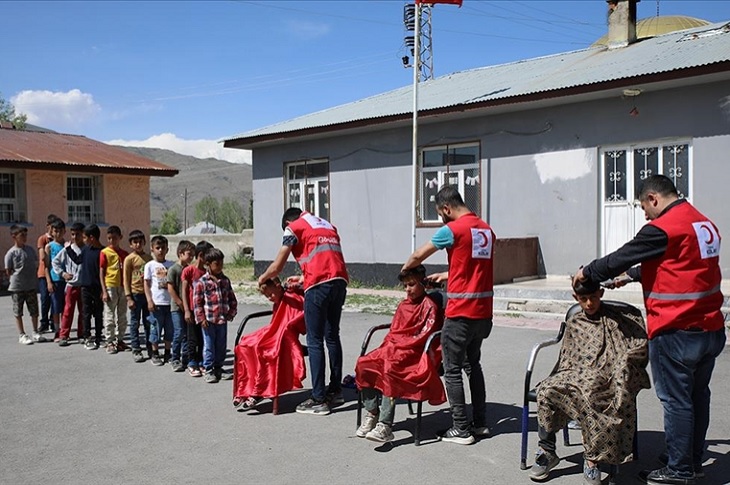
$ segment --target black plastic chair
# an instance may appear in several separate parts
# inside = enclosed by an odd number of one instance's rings
[[[420,432],[422,417],[422,409],[423,401],[416,401],[416,412],[413,411],[413,401],[408,400],[408,405],[409,415],[416,415],[416,421],[414,433],[414,442],[416,446],[420,446]],[[367,352],[370,341],[374,333],[380,330],[389,329],[392,324],[382,324],[371,327],[367,332],[362,342],[360,356],[364,356]],[[428,353],[432,345],[440,337],[441,331],[439,330],[430,335],[425,344],[423,352]],[[357,419],[355,428],[359,427],[362,421],[362,411],[363,407],[362,396],[358,389]],[[390,397],[398,398],[398,396],[392,396]]]
[[[537,390],[531,387],[531,379],[538,353],[544,348],[555,345],[561,342],[565,332],[567,321],[581,310],[580,305],[576,303],[569,308],[555,338],[538,343],[532,348],[527,364],[524,387],[522,418],[522,426],[520,467],[523,471],[528,468],[526,463],[529,425],[529,408],[530,402],[537,402]],[[639,312],[639,310],[634,306],[624,302],[608,300],[603,300],[602,304],[606,304],[617,307],[621,307]],[[609,473],[609,485],[615,485],[615,476],[618,475],[618,465],[611,465]],[[633,456],[634,460],[638,460],[638,418],[637,420],[637,428],[635,432],[633,446]],[[571,446],[568,427],[563,427],[563,440],[565,446]]]

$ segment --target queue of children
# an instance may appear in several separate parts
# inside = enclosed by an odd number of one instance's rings
[[[76,337],[79,344],[89,350],[97,350],[103,342],[107,353],[114,354],[130,350],[135,362],[149,361],[159,367],[168,362],[175,373],[187,370],[192,377],[205,376],[205,381],[211,383],[232,378],[232,373],[223,370],[227,338],[227,323],[237,315],[237,301],[230,282],[223,272],[224,254],[205,241],[196,244],[183,240],[177,246],[177,262],[167,260],[169,241],[159,234],[150,240],[151,255],[146,252],[146,239],[143,231],[135,230],[129,234],[130,253],[121,247],[123,236],[120,226],[112,225],[106,229],[106,247],[101,244],[101,231],[98,225],[75,223],[70,226],[70,239],[65,241],[66,223],[57,216],[48,215],[46,233],[38,239],[37,250],[27,244],[27,227],[12,225],[10,231],[14,244],[5,254],[4,267],[10,281],[9,287],[20,345],[46,342],[43,332],[54,332],[53,340],[61,347],[69,347],[74,314],[78,313]],[[33,330],[30,336],[26,333],[23,319],[25,307],[30,316]],[[144,327],[146,357],[142,351],[140,322]],[[123,341],[128,327],[130,346]]]

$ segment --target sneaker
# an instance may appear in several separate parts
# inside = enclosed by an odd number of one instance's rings
[[[490,437],[490,429],[485,425],[475,425],[473,422],[470,426],[470,431],[473,436],[478,437]]]
[[[116,345],[112,342],[111,342],[106,345],[106,352],[109,354],[116,354],[118,351]]]
[[[327,415],[331,413],[330,407],[326,401],[317,401],[312,398],[309,398],[297,406],[296,411],[298,413],[307,414],[311,414],[323,416]]]
[[[39,343],[43,342],[47,342],[47,339],[40,334],[42,333],[37,332],[33,332],[32,337],[33,342],[37,342]]]
[[[135,363],[140,363],[145,361],[146,360],[144,356],[141,351],[142,350],[137,349],[132,351],[132,356]]]
[[[217,383],[219,380],[217,376],[212,372],[206,372],[204,377],[204,381],[207,383]]]
[[[202,373],[199,368],[195,367],[188,367],[188,372],[191,377],[201,377],[202,375]]]
[[[361,438],[365,438],[367,434],[375,428],[378,420],[379,414],[371,414],[370,412],[366,412],[361,424],[356,432],[356,436]]]
[[[441,441],[464,445],[468,445],[472,444],[476,441],[474,437],[470,431],[466,430],[460,430],[454,427],[453,427],[442,433],[439,437]]]
[[[590,467],[586,461],[584,462],[583,479],[583,485],[601,485],[601,474],[600,470],[598,466]]]
[[[390,426],[380,422],[378,422],[374,429],[373,429],[366,434],[365,438],[371,441],[379,442],[383,443],[392,441],[394,437]]]
[[[230,371],[219,369],[215,372],[215,373],[218,379],[222,381],[232,380],[233,379],[233,375]]]
[[[175,360],[171,362],[171,367],[174,373],[175,372],[180,372],[184,371],[185,368],[181,361],[177,360]]]
[[[84,345],[84,348],[87,350],[94,350],[98,349],[98,345],[95,341],[91,339],[87,339]]]
[[[654,484],[661,485],[665,484],[674,485],[694,485],[696,482],[695,478],[683,478],[677,477],[669,468],[665,467],[660,469],[651,471],[646,470],[639,473],[639,478],[649,484]]]
[[[116,345],[117,349],[119,352],[123,352],[129,350],[130,348],[126,343],[120,340],[119,340]]]
[[[580,424],[578,421],[574,420],[570,420],[567,424],[567,428],[573,430],[580,430],[582,429]]]
[[[326,394],[325,399],[331,407],[336,407],[344,404],[344,398],[341,389],[336,391],[332,391],[328,390]]]
[[[257,397],[253,396],[243,400],[236,408],[237,411],[242,412],[253,410],[263,401],[263,397]]]
[[[551,470],[559,464],[560,458],[555,453],[539,449],[536,455],[535,462],[531,468],[529,477],[533,480],[545,480],[548,476]]]
[[[23,345],[31,345],[33,344],[33,340],[26,334],[24,333],[19,335],[19,343]]]
[[[58,341],[58,345],[61,347],[68,347],[70,344],[68,339],[61,339]]]
[[[161,357],[157,354],[153,354],[151,357],[151,363],[156,366],[163,366],[164,364],[164,362]]]
[[[694,463],[693,466],[693,470],[695,474],[695,479],[701,479],[705,478],[705,474],[702,463]],[[657,458],[662,465],[666,466],[668,462],[668,456],[666,452],[664,452]]]

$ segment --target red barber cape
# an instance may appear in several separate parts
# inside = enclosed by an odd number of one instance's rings
[[[242,338],[235,348],[236,361],[233,390],[234,398],[255,396],[273,398],[291,390],[302,388],[302,381],[307,375],[302,350],[298,336],[306,332],[303,309],[303,295],[286,291],[281,301],[275,308],[270,324]]]
[[[385,396],[402,398],[418,401],[427,401],[434,406],[446,402],[445,390],[438,374],[438,366],[441,361],[441,353],[439,349],[433,358],[423,352],[428,337],[434,332],[440,330],[443,323],[442,312],[434,301],[427,297],[418,303],[407,300],[402,301],[397,308],[389,331],[380,347],[359,358],[356,365],[356,382],[359,388],[374,388],[380,390]]]

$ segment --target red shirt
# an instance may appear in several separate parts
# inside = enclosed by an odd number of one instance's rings
[[[188,308],[191,312],[194,309],[193,290],[194,283],[204,275],[206,274],[206,270],[198,268],[194,263],[184,268],[181,274],[181,285],[183,281],[187,281],[187,291],[185,297],[187,298]]]

